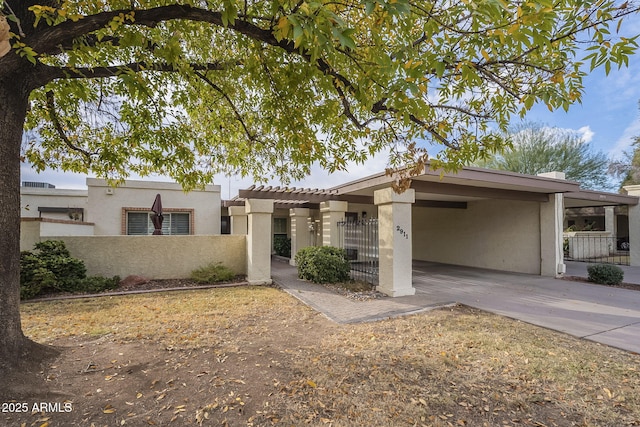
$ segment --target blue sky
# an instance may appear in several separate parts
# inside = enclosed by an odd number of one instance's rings
[[[603,69],[596,70],[584,79],[585,92],[581,104],[574,104],[567,113],[562,110],[551,112],[543,105],[535,105],[525,120],[555,127],[579,131],[595,150],[603,152],[613,158],[618,158],[629,148],[633,138],[640,135],[640,52],[630,59],[629,68],[615,69],[606,77]],[[316,167],[310,177],[302,182],[295,182],[290,185],[317,188],[326,188],[378,172],[383,171],[386,164],[386,156],[380,155],[362,165],[350,165],[347,172],[339,172],[330,175]],[[32,170],[28,164],[22,164],[22,181],[42,181],[54,184],[58,188],[86,188],[84,175],[47,170],[39,174]],[[252,185],[251,179],[246,178],[218,176],[214,183],[221,186],[223,199],[237,195],[237,190]],[[624,24],[623,31],[637,30],[640,26],[640,16],[635,16]],[[169,179],[162,177],[150,177],[144,179],[168,181]],[[280,185],[280,182],[269,182],[273,185]]]

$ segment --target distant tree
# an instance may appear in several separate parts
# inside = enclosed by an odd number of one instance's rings
[[[622,159],[612,161],[609,167],[610,174],[621,180],[619,189],[621,192],[624,186],[640,184],[640,136],[635,138],[632,144],[633,149],[632,152],[625,152]]]
[[[613,188],[608,174],[610,161],[604,153],[593,150],[590,144],[584,141],[579,133],[569,130],[549,127],[537,124],[525,124],[513,128],[505,137],[511,143],[502,153],[479,164],[480,166],[493,169],[504,170],[533,175],[546,172],[556,171],[565,173],[566,179],[580,183],[583,188],[604,190]]]

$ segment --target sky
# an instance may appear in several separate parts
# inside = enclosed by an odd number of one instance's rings
[[[598,69],[587,76],[584,81],[585,92],[581,104],[575,104],[566,112],[559,110],[551,112],[543,105],[535,105],[524,120],[548,126],[574,130],[580,133],[585,141],[589,142],[593,150],[602,152],[614,159],[620,158],[625,151],[629,151],[633,138],[640,135],[640,52],[630,59],[628,68],[613,68],[607,77],[602,69]],[[314,167],[310,176],[302,182],[292,182],[290,186],[314,188],[327,188],[383,171],[386,165],[386,156],[382,153],[364,164],[353,164],[348,166],[347,171],[329,174],[318,167]],[[38,174],[27,164],[23,164],[21,170],[21,181],[38,181],[47,182],[59,188],[85,189],[86,175],[49,170]],[[239,189],[247,188],[254,183],[250,178],[219,176],[215,178],[214,183],[221,186],[222,199],[228,199],[237,195]],[[640,14],[624,22],[623,31],[636,31],[640,26]],[[146,180],[171,181],[167,177],[145,177]],[[279,182],[271,181],[266,185],[283,185]]]

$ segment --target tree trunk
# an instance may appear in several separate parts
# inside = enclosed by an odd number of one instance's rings
[[[31,371],[46,358],[54,353],[52,348],[39,345],[26,338],[21,330],[20,311],[19,278],[20,242],[20,156],[23,128],[27,110],[29,92],[24,77],[0,75],[0,288],[0,375],[14,379],[20,376],[20,371]],[[7,385],[8,381],[1,381]]]

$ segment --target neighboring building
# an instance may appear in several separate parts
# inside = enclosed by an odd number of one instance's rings
[[[22,250],[30,249],[38,239],[49,236],[108,235],[145,235],[152,234],[154,229],[149,216],[151,207],[157,194],[161,195],[163,207],[163,235],[213,235],[221,233],[221,209],[220,186],[208,185],[202,190],[195,190],[185,194],[179,184],[174,183],[147,181],[128,181],[117,187],[111,187],[105,180],[86,178],[87,190],[59,189],[50,184],[42,183],[29,183],[21,187],[21,214],[22,222],[21,245]]]

